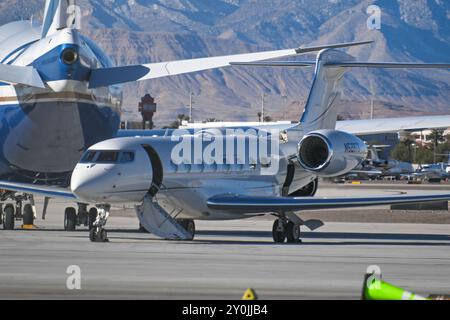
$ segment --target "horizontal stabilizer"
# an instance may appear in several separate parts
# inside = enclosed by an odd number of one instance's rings
[[[106,86],[134,81],[140,81],[195,72],[230,66],[230,63],[238,61],[256,61],[284,57],[293,56],[297,54],[296,49],[291,49],[287,50],[283,50],[235,55],[185,60],[148,64],[92,70],[90,88],[94,88],[102,86]]]
[[[376,206],[383,205],[430,202],[443,201],[450,201],[450,193],[445,194],[413,195],[387,196],[352,198],[348,197],[336,198],[300,197],[271,197],[251,196],[229,195],[216,196],[209,199],[206,203],[210,209],[232,212],[247,213],[265,213],[285,211],[295,211],[342,208]]]
[[[21,84],[33,87],[41,88],[45,88],[45,85],[36,69],[34,67],[24,66],[16,66],[12,65],[0,64],[0,82],[4,82],[14,84]]]
[[[326,66],[337,67],[361,68],[450,68],[450,64],[446,63],[404,63],[382,62],[358,62],[342,63],[336,62],[338,63],[327,63]]]
[[[437,116],[424,116],[410,117],[388,118],[382,118],[362,120],[346,120],[337,122],[336,129],[342,131],[358,135],[376,134],[385,133],[394,133],[402,131],[419,131],[429,129],[445,129],[450,127],[450,115],[439,115]]]
[[[231,63],[232,66],[244,66],[263,67],[306,67],[315,66],[316,62],[312,61],[264,61],[260,62],[239,62]]]
[[[339,48],[355,46],[371,43],[371,41],[346,43],[309,47],[302,47],[294,49],[281,50],[223,56],[184,60],[147,64],[132,66],[127,66],[92,70],[90,88],[113,85],[134,81],[140,81],[201,71],[225,67],[229,66],[237,62],[246,63],[288,57],[329,48]]]
[[[301,47],[297,49],[296,50],[297,54],[307,53],[320,51],[326,49],[331,49],[346,48],[355,46],[359,46],[373,43],[375,41],[363,41],[361,42],[354,42],[342,43],[327,45],[317,46],[305,47]]]
[[[89,83],[89,88],[105,87],[113,84],[117,84],[135,81],[137,81],[146,75],[150,72],[150,68],[146,67],[142,65],[138,65],[132,66],[119,67],[96,69],[91,71],[91,75]]]
[[[350,68],[393,68],[397,69],[420,68],[428,69],[431,68],[450,68],[450,64],[446,63],[406,63],[384,62],[328,62],[323,64],[322,66],[339,68],[343,67]],[[265,61],[261,62],[235,62],[230,65],[237,66],[269,67],[302,67],[315,66],[317,62],[309,61]]]

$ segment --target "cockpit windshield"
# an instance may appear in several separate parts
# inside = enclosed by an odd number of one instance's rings
[[[80,162],[83,163],[125,163],[134,161],[135,153],[131,151],[127,151],[105,150],[98,151],[92,150],[88,150],[82,158]]]
[[[100,151],[98,156],[96,160],[96,163],[116,163],[118,160],[119,156],[119,152],[115,151]]]
[[[93,162],[94,159],[96,155],[96,151],[87,151],[83,157],[82,156],[81,162],[84,163],[89,163]]]

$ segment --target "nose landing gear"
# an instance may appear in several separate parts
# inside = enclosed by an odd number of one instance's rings
[[[97,211],[98,213],[96,217],[96,220],[94,221],[89,233],[89,237],[92,242],[109,242],[109,240],[107,236],[107,231],[103,228],[106,224],[108,217],[109,217],[110,207],[109,205],[100,205],[98,206],[98,210],[99,211],[95,210],[90,211],[90,215],[93,215]]]

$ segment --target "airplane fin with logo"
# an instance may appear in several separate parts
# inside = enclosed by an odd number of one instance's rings
[[[231,64],[238,66],[267,67],[302,67],[315,66],[315,71],[313,83],[306,104],[303,115],[300,120],[300,125],[304,132],[309,132],[318,129],[336,129],[337,111],[335,106],[340,94],[340,84],[344,74],[351,68],[379,68],[402,69],[409,69],[413,68],[426,69],[439,68],[443,69],[450,68],[450,63],[409,63],[387,62],[361,62],[355,61],[355,58],[343,52],[332,49],[327,49],[320,52],[317,57],[316,61],[274,61],[252,62],[238,62]]]

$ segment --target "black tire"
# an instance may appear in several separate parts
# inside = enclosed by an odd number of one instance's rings
[[[93,229],[94,225],[94,221],[95,222],[97,218],[98,212],[97,208],[94,207],[90,209],[88,213],[88,224],[89,230]]]
[[[64,224],[64,229],[67,231],[74,231],[76,230],[77,218],[76,209],[72,207],[70,207],[65,209]]]
[[[288,222],[288,223],[285,230],[286,232],[287,242],[290,243],[297,243],[301,242],[300,239],[300,226],[295,224],[292,222]]]
[[[6,230],[14,230],[15,216],[15,210],[13,205],[9,204],[5,206],[5,207],[3,215],[3,229]]]
[[[33,211],[32,206],[31,204],[26,204],[23,209],[23,215],[22,217],[24,226],[25,225],[33,225],[34,223],[34,215]]]
[[[272,232],[273,239],[275,243],[284,243],[286,236],[285,232],[282,232],[277,230],[278,228],[279,219],[278,219],[276,220],[275,220],[273,225]]]
[[[91,228],[89,232],[89,237],[91,242],[96,242],[96,228]]]
[[[98,235],[98,241],[101,242],[107,242],[108,240],[107,236],[107,232],[104,228],[100,229],[100,231]]]

